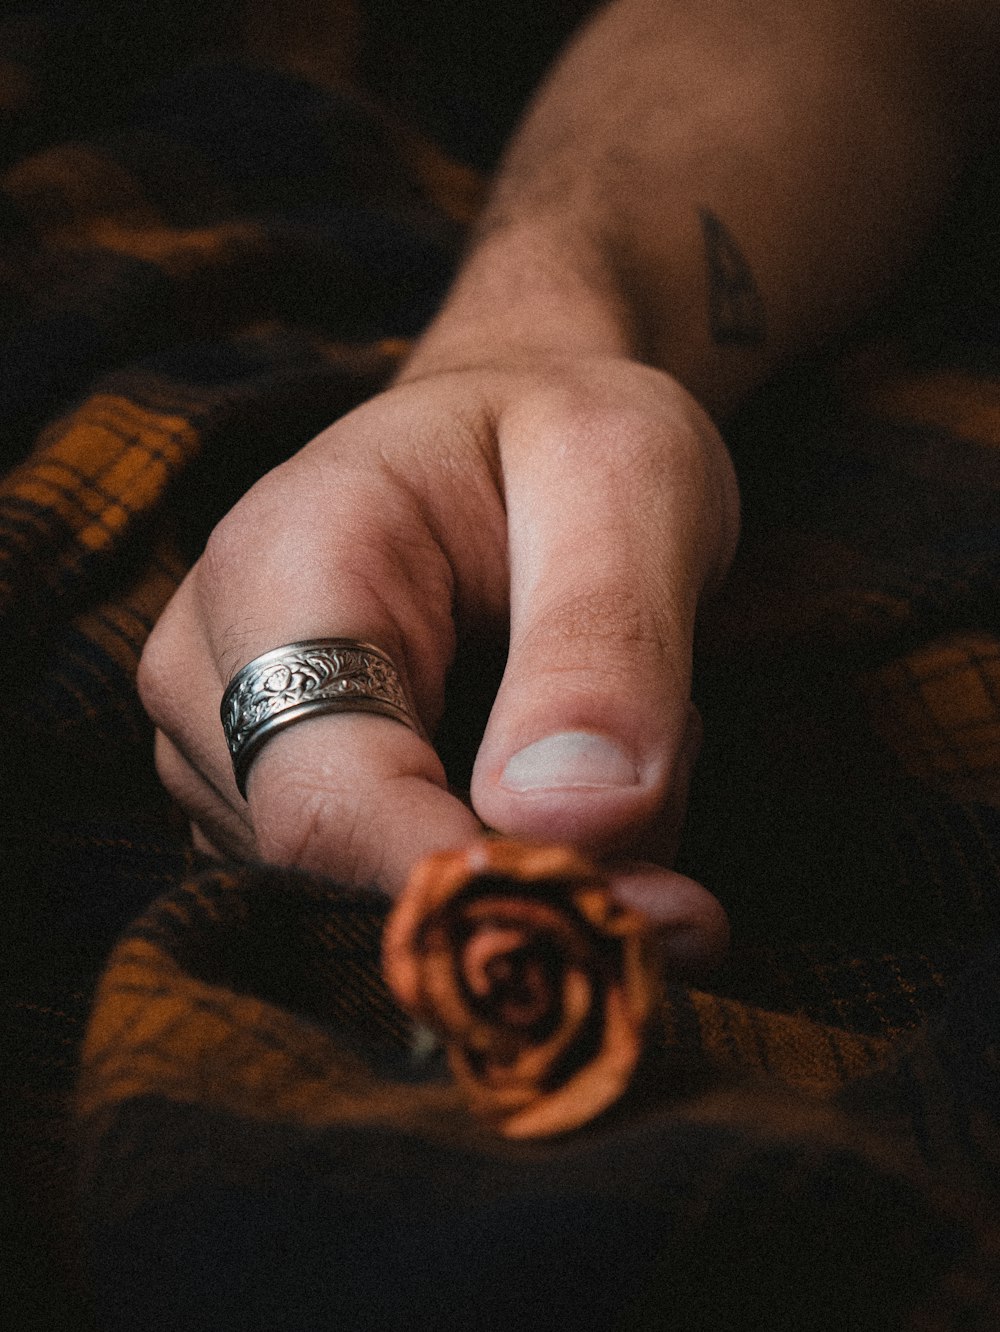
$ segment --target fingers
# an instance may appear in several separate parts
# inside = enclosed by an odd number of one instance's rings
[[[176,746],[161,730],[156,733],[154,754],[157,772],[163,784],[183,808],[199,832],[194,844],[217,856],[223,854],[239,857],[253,857],[256,853],[256,845],[248,810],[243,802],[230,801],[220,795],[218,790],[207,782]]]
[[[726,912],[717,899],[705,888],[694,880],[654,864],[633,861],[620,865],[613,881],[613,893],[622,902],[650,918],[663,933],[664,949],[674,977],[690,981],[697,980],[722,961],[728,949],[730,933]]]
[[[725,451],[709,423],[680,390],[664,392],[662,376],[638,369],[626,393],[599,378],[572,394],[550,395],[501,423],[509,529],[511,632],[509,659],[473,775],[473,804],[485,821],[509,834],[567,839],[595,852],[630,847],[683,792],[692,756],[689,704],[692,645],[697,597],[726,560],[735,536],[735,488]]]
[[[215,860],[222,860],[226,858],[221,851],[204,833],[198,824],[192,821],[190,829],[191,833],[191,842],[194,849],[201,854]]]
[[[387,718],[357,714],[339,714],[302,722],[270,740],[252,769],[248,787],[249,804],[261,853],[266,859],[329,873],[345,884],[381,887],[395,896],[401,890],[416,860],[434,851],[460,845],[481,834],[483,826],[461,802],[447,791],[443,770],[430,745],[400,723]]]
[[[251,765],[245,802],[236,789],[218,710],[224,688],[234,670],[265,651],[306,638],[351,637],[385,647],[407,679],[426,719],[438,710],[451,649],[450,572],[423,525],[419,510],[383,477],[338,475],[341,485],[331,493],[308,475],[313,460],[300,457],[296,465],[250,494],[224,523],[160,621],[143,657],[139,691],[162,736],[156,745],[160,776],[213,847],[330,874],[343,883],[399,891],[416,857],[470,840],[482,830],[477,818],[447,790],[444,771],[430,744],[404,724],[382,716],[350,712],[308,718],[269,739]]]
[[[722,442],[681,389],[655,371],[632,365],[622,372],[598,369],[584,379],[533,377],[531,392],[511,392],[506,378],[468,389],[462,410],[444,407],[461,396],[464,377],[401,387],[346,418],[255,487],[221,525],[156,627],[141,664],[140,693],[158,729],[157,764],[166,785],[189,812],[204,847],[317,870],[347,884],[399,891],[418,857],[470,841],[486,824],[510,835],[566,840],[601,854],[618,852],[670,863],[700,729],[688,703],[694,614],[700,588],[724,566],[735,536],[735,489]],[[302,720],[268,740],[251,763],[244,802],[236,788],[218,712],[223,690],[238,669],[265,652],[303,639],[350,638],[377,645],[397,664],[428,735],[440,716],[459,615],[470,633],[504,615],[510,587],[510,659],[472,775],[473,812],[448,791],[442,764],[425,738],[391,718],[347,712]],[[711,956],[722,931],[704,890],[647,862],[639,878],[676,906],[676,934],[686,918],[700,941],[690,955]]]

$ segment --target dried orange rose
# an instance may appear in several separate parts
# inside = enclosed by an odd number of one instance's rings
[[[485,839],[465,850],[432,855],[418,865],[386,925],[382,967],[388,984],[407,1011],[443,1036],[452,1070],[475,1112],[507,1137],[541,1136],[577,1127],[610,1106],[625,1090],[641,1056],[644,1030],[654,998],[653,930],[646,917],[614,901],[604,878],[592,863],[568,847]]]

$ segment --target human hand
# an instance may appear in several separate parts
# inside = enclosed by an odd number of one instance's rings
[[[726,944],[725,913],[707,890],[670,870],[700,727],[689,701],[693,627],[699,595],[724,572],[737,536],[737,497],[729,458],[714,426],[677,382],[659,371],[620,357],[584,356],[435,372],[403,381],[342,419],[254,486],[225,518],[163,615],[142,658],[138,688],[157,729],[156,763],[163,782],[192,818],[197,842],[205,849],[321,871],[348,885],[376,885],[396,895],[418,857],[473,840],[485,825],[511,836],[569,842],[592,854],[630,858],[614,879],[619,895],[671,927],[678,958],[694,963],[715,958]],[[449,791],[443,766],[429,742],[405,726],[380,716],[348,712],[305,719],[269,739],[251,765],[245,802],[237,790],[218,713],[223,688],[240,666],[274,647],[304,639],[347,636],[378,645],[397,663],[429,736],[442,718],[445,680],[460,635],[501,631],[510,623],[508,663],[474,764],[470,807]]]

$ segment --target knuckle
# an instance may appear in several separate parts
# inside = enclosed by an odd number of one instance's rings
[[[550,387],[539,404],[541,417],[550,421],[576,461],[607,477],[613,493],[620,490],[625,476],[634,495],[654,495],[667,489],[687,491],[701,503],[720,503],[731,511],[735,480],[728,451],[713,421],[674,379],[648,366],[616,364],[602,374],[599,366],[590,380],[573,379]]]
[[[518,678],[530,676],[542,688],[566,696],[613,698],[625,694],[663,701],[686,698],[690,687],[692,617],[672,598],[650,597],[635,580],[609,579],[575,589],[534,617],[512,645]]]
[[[616,584],[609,588],[589,586],[573,593],[550,610],[534,628],[535,632],[552,640],[570,645],[591,640],[600,643],[619,642],[631,647],[648,646],[658,649],[664,645],[664,632],[650,608],[631,590]]]
[[[263,576],[286,565],[290,557],[299,561],[309,546],[309,534],[323,529],[323,494],[310,469],[304,478],[298,474],[304,469],[287,464],[263,476],[218,522],[210,533],[197,565],[198,586],[202,596],[210,601],[214,592],[245,582],[249,562]]]
[[[533,621],[517,644],[518,649],[548,672],[580,672],[595,680],[603,675],[620,677],[626,662],[629,675],[654,671],[661,674],[665,663],[677,656],[678,634],[665,617],[634,589],[615,582],[609,586],[591,585],[570,594]]]
[[[703,449],[717,434],[715,427],[698,405],[674,379],[648,366],[617,360],[609,364],[587,362],[585,375],[579,368],[545,384],[535,405],[540,412],[574,441],[575,447],[606,457],[610,445],[642,455],[650,452],[659,456],[668,449]]]
[[[246,496],[221,519],[211,531],[198,563],[199,577],[203,583],[215,580],[224,583],[245,573],[248,552],[259,543],[261,532],[261,523],[254,518],[250,510],[256,507],[250,497]]]

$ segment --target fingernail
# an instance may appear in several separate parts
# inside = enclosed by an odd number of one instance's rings
[[[579,787],[588,788],[617,787],[637,784],[639,777],[638,769],[616,744],[601,735],[579,731],[569,731],[551,735],[534,742],[516,753],[509,759],[500,778],[500,785],[513,792]]]

